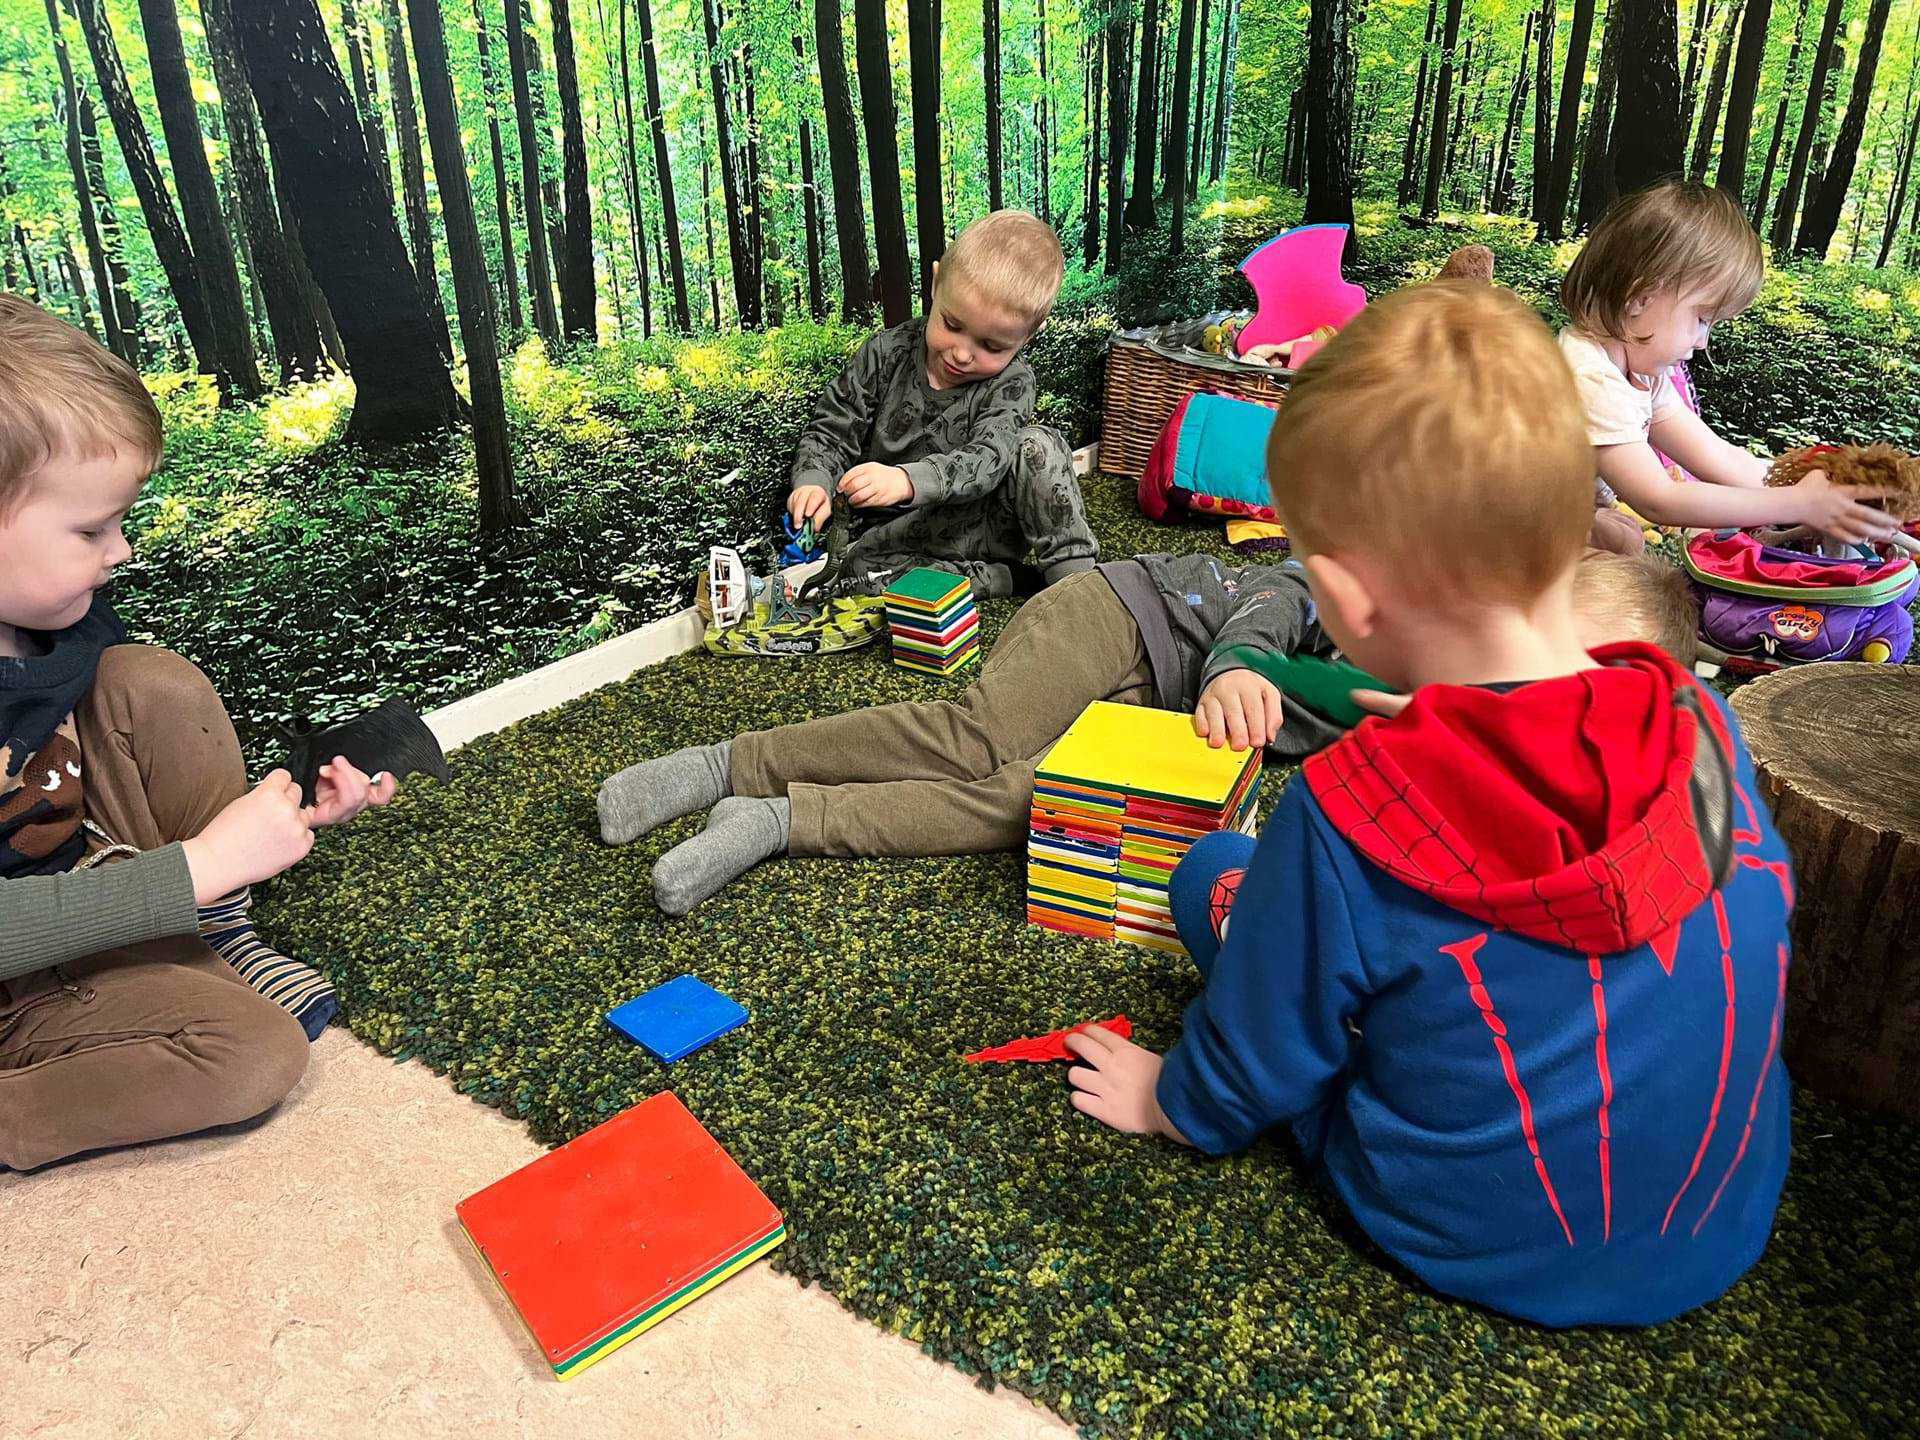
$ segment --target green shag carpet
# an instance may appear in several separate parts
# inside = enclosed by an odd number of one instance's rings
[[[692,818],[622,850],[599,843],[593,794],[603,776],[643,755],[865,704],[958,693],[966,680],[934,681],[891,667],[881,646],[848,657],[786,662],[683,657],[459,751],[450,786],[418,783],[392,808],[335,833],[262,906],[263,927],[287,948],[325,966],[341,989],[352,1031],[391,1054],[421,1058],[477,1100],[525,1118],[541,1141],[559,1143],[670,1085],[787,1214],[793,1238],[775,1261],[967,1371],[1034,1396],[1094,1435],[1914,1435],[1920,1384],[1920,1131],[1802,1099],[1791,1178],[1767,1256],[1728,1297],[1652,1331],[1547,1332],[1438,1297],[1389,1265],[1277,1140],[1223,1162],[1113,1133],[1070,1109],[1062,1066],[966,1066],[961,1053],[1020,1035],[1124,1011],[1153,1048],[1171,1044],[1197,979],[1184,963],[1140,948],[1075,941],[1022,923],[1023,857],[770,863],[678,923],[650,902],[649,864],[700,822]],[[680,972],[694,972],[750,1008],[751,1024],[667,1071],[607,1027],[607,1009]],[[1099,482],[1092,497],[1108,553],[1218,546],[1217,530],[1160,530],[1138,519],[1118,484]],[[1011,607],[992,605],[987,628],[997,634]]]

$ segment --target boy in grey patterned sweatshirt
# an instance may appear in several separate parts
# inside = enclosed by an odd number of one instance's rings
[[[1094,567],[1097,553],[1066,443],[1055,431],[1033,424],[1038,386],[1031,366],[1020,354],[1050,311],[1061,281],[1064,256],[1050,226],[1024,211],[999,211],[968,225],[934,267],[935,288],[928,314],[874,335],[824,392],[794,457],[788,512],[796,528],[809,520],[824,528],[836,490],[854,506],[856,534],[836,591],[877,595],[905,570],[928,565],[966,575],[981,598],[1005,596]],[[1037,575],[1023,573],[1031,550]]]

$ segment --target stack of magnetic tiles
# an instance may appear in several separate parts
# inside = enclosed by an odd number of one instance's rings
[[[1260,785],[1261,750],[1214,749],[1194,733],[1189,715],[1098,701],[1087,709],[1037,767],[1030,827],[1027,917],[1030,923],[1066,933],[1129,942],[1183,955],[1169,908],[1168,881],[1176,864],[1199,837],[1224,828],[1251,833]]]
[[[952,572],[922,567],[907,572],[883,594],[894,662],[908,669],[944,676],[953,674],[979,655],[979,619],[969,580]]]

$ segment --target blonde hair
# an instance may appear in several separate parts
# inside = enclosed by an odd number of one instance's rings
[[[1030,333],[1038,329],[1055,302],[1064,274],[1064,254],[1052,227],[1028,211],[1001,209],[972,222],[950,243],[940,261],[939,284],[963,287],[972,294],[1011,311],[1026,323]]]
[[[1615,340],[1638,340],[1627,332],[1627,311],[1635,301],[1670,288],[1681,294],[1703,291],[1713,312],[1724,318],[1745,310],[1757,296],[1765,273],[1762,244],[1737,201],[1725,191],[1690,181],[1665,180],[1623,197],[1608,209],[1571,265],[1561,287],[1561,302],[1575,328]]]
[[[1446,280],[1403,289],[1367,306],[1300,370],[1279,410],[1266,451],[1275,506],[1295,542],[1309,552],[1379,555],[1408,581],[1443,597],[1529,605],[1573,566],[1592,521],[1595,463],[1572,373],[1542,319],[1509,291],[1475,281]]]
[[[97,459],[124,449],[136,454],[147,472],[159,464],[163,445],[162,421],[156,406],[134,369],[79,330],[18,296],[0,294],[0,516],[22,497],[29,479],[55,458]]]
[[[1680,568],[1649,556],[1627,556],[1589,549],[1575,567],[1573,602],[1580,635],[1588,648],[1630,640],[1646,641],[1668,652],[1676,661],[1690,668],[1698,657],[1699,613],[1687,575]]]

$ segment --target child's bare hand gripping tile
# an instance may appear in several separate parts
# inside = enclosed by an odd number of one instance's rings
[[[1236,752],[1273,743],[1283,726],[1282,694],[1272,682],[1247,668],[1224,670],[1204,687],[1193,715],[1195,733],[1208,741],[1212,748],[1230,747]]]
[[[385,770],[369,778],[342,755],[337,757],[320,768],[314,803],[308,810],[311,825],[315,828],[346,824],[370,807],[381,807],[389,804],[398,790],[398,780]]]
[[[1074,1090],[1070,1103],[1083,1113],[1122,1132],[1164,1136],[1186,1146],[1191,1143],[1167,1120],[1155,1094],[1163,1064],[1162,1057],[1098,1025],[1067,1036],[1064,1045],[1086,1062],[1069,1070],[1068,1079]]]
[[[832,504],[830,492],[822,485],[809,483],[796,487],[790,495],[787,512],[797,530],[812,520],[817,529],[824,527],[830,518]]]

